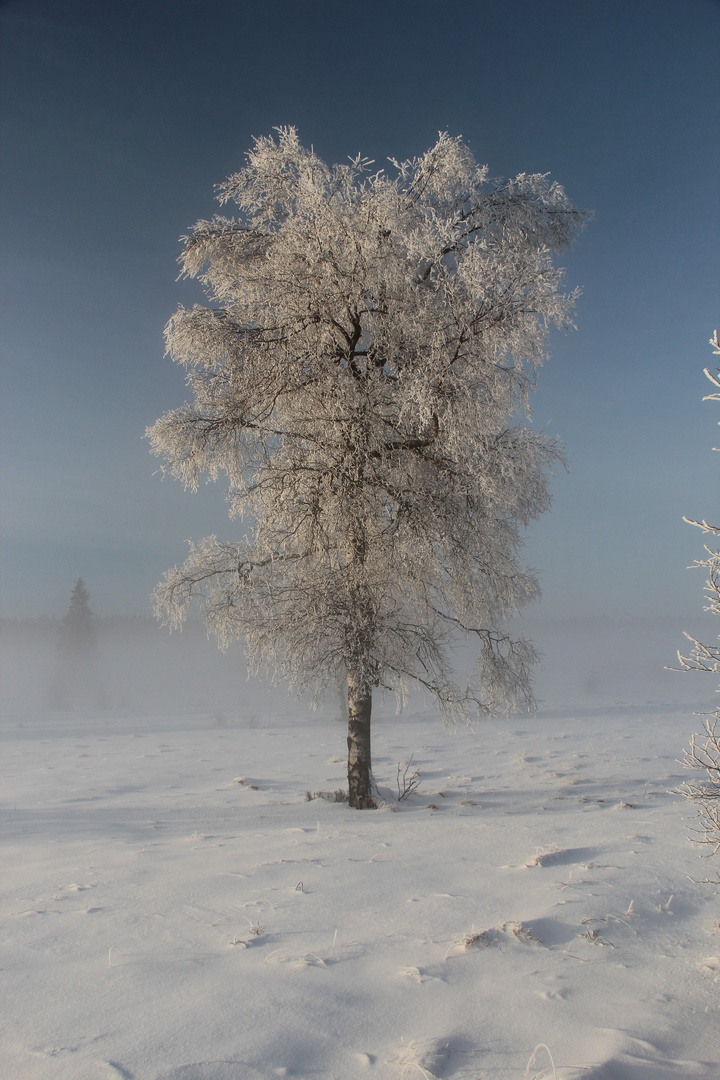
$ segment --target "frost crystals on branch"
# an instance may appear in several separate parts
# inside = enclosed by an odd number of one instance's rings
[[[695,841],[709,846],[709,854],[716,855],[720,852],[720,732],[717,727],[720,722],[720,707],[705,721],[703,734],[693,735],[690,748],[685,751],[683,763],[686,767],[700,772],[700,777],[684,782],[679,792],[695,805],[698,813],[698,827],[693,829]],[[678,653],[681,669],[720,673],[720,646],[706,644],[686,633],[693,646],[688,656]],[[695,562],[693,566],[704,568],[708,574],[705,591],[708,602],[704,609],[720,616],[720,550],[705,544],[706,558]],[[714,537],[720,536],[720,526],[709,525],[706,520],[698,521],[685,518],[684,520]],[[704,373],[717,390],[702,399],[720,401],[720,380],[706,368]],[[717,329],[709,341],[715,355],[720,355],[720,342]]]
[[[187,369],[190,403],[161,417],[148,433],[167,470],[195,490],[201,477],[227,476],[230,516],[245,522],[241,541],[223,544],[212,536],[191,547],[186,563],[168,572],[155,594],[157,610],[170,625],[180,625],[195,597],[221,647],[240,637],[252,663],[319,697],[341,679],[348,688],[350,805],[373,806],[369,723],[374,688],[392,689],[402,698],[408,680],[429,689],[448,718],[532,705],[529,673],[536,656],[530,642],[509,638],[503,622],[539,594],[536,578],[520,561],[521,529],[548,507],[547,472],[562,457],[558,444],[520,424],[551,323],[568,328],[575,295],[564,295],[551,254],[566,247],[585,220],[557,184],[540,174],[492,184],[460,139],[443,134],[425,155],[378,172],[363,158],[330,168],[300,144],[294,128],[280,128],[276,136],[257,139],[245,167],[219,187],[219,201],[238,205],[239,216],[200,221],[184,241],[183,274],[204,284],[210,305],[179,309],[166,328],[168,352]],[[457,635],[475,638],[479,653],[478,676],[463,686],[454,679],[450,652]]]

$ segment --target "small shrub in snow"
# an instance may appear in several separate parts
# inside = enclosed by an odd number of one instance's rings
[[[462,936],[449,947],[444,957],[445,961],[452,955],[458,955],[460,952],[479,947],[486,948],[492,946],[498,947],[502,952],[502,944],[511,944],[515,941],[525,944],[545,945],[529,926],[521,922],[508,921],[499,926],[478,932],[472,931]]]
[[[398,794],[398,801],[402,801],[408,798],[418,789],[421,775],[420,771],[416,768],[412,769],[413,761],[413,754],[408,761],[398,762],[396,779]]]
[[[333,792],[319,791],[313,792],[310,790],[305,790],[305,801],[312,801],[316,799],[320,799],[336,803],[344,803],[348,802],[348,792],[342,789],[338,789]]]

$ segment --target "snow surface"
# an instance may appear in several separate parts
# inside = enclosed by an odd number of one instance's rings
[[[567,1080],[676,1080],[720,1077],[720,907],[717,887],[694,882],[714,869],[687,840],[683,804],[670,792],[683,778],[677,759],[700,721],[679,706],[563,711],[447,732],[427,709],[399,716],[380,705],[374,735],[375,774],[388,803],[362,813],[319,797],[307,802],[304,790],[332,792],[344,785],[343,723],[256,690],[239,710],[208,715],[12,712],[3,719],[2,892],[3,962],[2,1075],[30,1080],[251,1080],[278,1076],[357,1080],[421,1076],[503,1080],[554,1076]],[[397,803],[396,766],[411,755],[422,775],[418,792]]]

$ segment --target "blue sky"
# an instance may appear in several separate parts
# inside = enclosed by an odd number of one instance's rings
[[[684,569],[701,551],[701,537],[682,523],[682,515],[715,517],[718,503],[717,405],[700,401],[709,388],[701,370],[714,362],[706,340],[719,323],[720,91],[716,46],[720,36],[720,4],[711,0],[518,0],[511,4],[472,0],[307,0],[134,2],[8,0],[0,5],[2,92],[2,549],[0,611],[7,616],[63,614],[75,578],[85,577],[96,613],[146,614],[151,590],[165,569],[184,558],[187,540],[212,533],[232,538],[221,484],[188,495],[176,481],[160,480],[143,435],[146,426],[185,398],[182,373],[163,357],[162,329],[177,305],[197,298],[196,285],[175,282],[179,235],[215,209],[212,187],[241,166],[253,137],[288,123],[329,163],[360,153],[379,162],[421,154],[443,129],[462,136],[494,176],[550,171],[576,203],[596,214],[574,250],[564,256],[568,285],[583,287],[574,335],[556,335],[535,396],[533,422],[565,440],[571,469],[554,477],[554,508],[528,532],[527,559],[543,571],[544,615],[683,616],[700,608],[702,577]]]

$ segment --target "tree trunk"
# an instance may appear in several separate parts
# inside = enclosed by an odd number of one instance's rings
[[[372,691],[359,688],[357,681],[349,674],[348,679],[348,769],[349,806],[359,809],[369,809],[378,807],[372,796],[371,763],[371,725]]]

